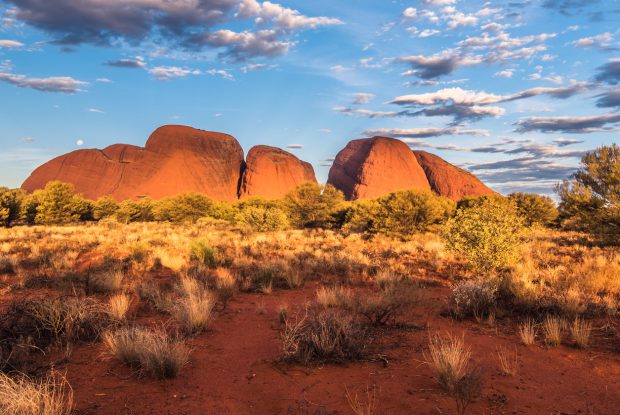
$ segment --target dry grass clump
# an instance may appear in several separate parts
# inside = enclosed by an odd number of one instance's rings
[[[516,348],[512,351],[502,347],[499,347],[497,351],[498,360],[502,374],[508,376],[513,376],[517,373],[518,365],[518,356]]]
[[[119,270],[114,270],[90,276],[87,282],[87,290],[91,293],[112,293],[121,291],[123,289],[124,273]]]
[[[346,394],[347,400],[353,412],[357,415],[375,415],[377,412],[377,404],[376,387],[371,388],[366,388],[366,396],[365,400],[360,400],[357,394],[351,395],[350,391],[346,388]]]
[[[234,295],[237,288],[236,280],[229,269],[225,268],[217,268],[215,274],[215,288],[219,299],[222,303],[225,310],[229,301]]]
[[[591,324],[577,317],[570,326],[570,330],[572,339],[576,347],[583,349],[588,347],[591,330]]]
[[[533,345],[535,343],[536,335],[536,327],[534,321],[530,319],[526,319],[523,323],[519,325],[519,335],[522,343],[527,346]]]
[[[207,329],[215,301],[213,294],[205,289],[200,282],[191,278],[185,277],[181,279],[180,285],[181,297],[178,301],[174,309],[174,314],[177,319],[182,325],[185,332],[189,334],[197,333]]]
[[[300,362],[304,364],[327,362],[342,362],[356,360],[362,356],[366,346],[366,332],[354,319],[351,315],[339,310],[306,309],[305,315],[294,320],[290,318],[286,321],[281,336],[283,344],[283,358],[288,361]]]
[[[464,281],[456,284],[453,289],[450,299],[452,311],[457,318],[464,318],[473,316],[480,318],[491,314],[495,304],[498,289],[496,281],[487,279],[475,279]]]
[[[0,372],[0,412],[4,415],[71,415],[73,407],[73,393],[71,387],[63,376],[53,373],[40,380],[34,380],[24,376],[14,379]]]
[[[471,351],[469,347],[465,346],[463,338],[458,338],[451,335],[444,337],[437,335],[429,337],[430,358],[427,358],[427,362],[433,367],[437,374],[439,383],[443,389],[452,394],[461,380],[467,375],[471,358]]]
[[[320,287],[316,292],[316,299],[318,304],[325,308],[351,308],[353,303],[353,293],[351,289],[341,286],[336,286],[334,287]]]
[[[132,327],[104,333],[103,339],[111,354],[128,366],[138,370],[140,374],[148,375],[159,379],[174,378],[187,363],[189,356],[189,349],[181,339],[168,336],[163,330],[151,330],[143,328]]]
[[[547,315],[543,323],[543,330],[545,338],[546,343],[550,346],[559,346],[562,341],[562,335],[564,326],[564,322],[561,318]]]
[[[125,320],[126,316],[131,304],[131,297],[127,294],[116,294],[111,296],[108,302],[108,311],[111,316],[117,321],[121,321]]]

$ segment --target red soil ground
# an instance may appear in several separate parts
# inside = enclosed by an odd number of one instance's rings
[[[551,349],[539,346],[526,347],[519,344],[515,321],[503,319],[494,327],[472,321],[458,322],[440,315],[449,289],[442,287],[425,288],[425,299],[406,320],[411,323],[429,328],[385,329],[375,335],[367,361],[340,365],[331,364],[312,367],[276,363],[280,355],[278,309],[281,304],[288,304],[290,313],[303,308],[304,303],[313,299],[317,285],[310,283],[303,290],[275,291],[271,294],[238,294],[229,304],[228,311],[217,313],[209,330],[190,341],[193,348],[190,362],[177,379],[161,381],[137,377],[117,360],[108,356],[102,344],[76,346],[64,369],[74,390],[77,414],[125,415],[280,414],[353,414],[346,400],[346,390],[364,397],[367,386],[377,385],[377,414],[457,414],[454,400],[441,390],[430,367],[425,362],[429,332],[451,333],[464,336],[466,344],[471,346],[475,363],[483,368],[484,386],[482,397],[468,409],[468,414],[620,414],[620,349],[617,334],[613,337],[600,328],[605,322],[596,322],[592,347],[584,351],[565,346]],[[518,373],[514,377],[502,376],[495,353],[500,346],[516,349],[519,357]],[[152,321],[152,316],[138,316],[139,321]],[[263,314],[256,313],[259,308],[266,310]]]

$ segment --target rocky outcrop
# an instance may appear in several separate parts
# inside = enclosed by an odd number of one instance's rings
[[[245,168],[242,175],[239,192],[240,198],[255,197],[280,198],[299,185],[305,182],[316,182],[314,170],[311,164],[303,161],[287,151],[274,147],[261,145],[251,148],[247,155]]]
[[[476,177],[472,174],[449,163],[436,155],[423,151],[413,151],[418,162],[423,169],[430,185],[433,191],[440,195],[457,201],[468,196],[481,196],[494,194],[494,192],[485,185]]]
[[[165,126],[157,129],[149,138],[144,148],[120,144],[113,145],[103,150],[78,150],[56,158],[36,169],[21,187],[30,192],[44,187],[47,182],[54,180],[72,183],[78,192],[92,200],[108,194],[118,200],[133,199],[146,196],[157,199],[186,192],[200,192],[219,200],[237,200],[239,178],[244,162],[242,148],[234,137],[226,134],[205,131],[183,126]]]
[[[348,200],[379,197],[395,191],[413,189],[430,190],[431,188],[424,172],[410,148],[402,141],[395,139],[383,137],[368,138],[350,141],[345,148],[338,153],[329,172],[328,183],[342,191]]]

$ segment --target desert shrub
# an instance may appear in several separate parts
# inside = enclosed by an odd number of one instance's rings
[[[500,346],[497,351],[498,362],[501,371],[503,375],[509,376],[513,376],[517,373],[518,367],[518,354],[515,346],[514,351],[511,351],[506,348]]]
[[[515,205],[499,197],[484,197],[472,201],[457,210],[456,216],[449,221],[445,239],[449,248],[465,256],[474,270],[487,273],[496,269],[505,267],[515,262],[518,257],[520,245],[519,233],[523,224],[517,214]]]
[[[188,222],[195,223],[199,218],[213,216],[213,211],[214,203],[208,196],[198,193],[185,193],[176,196],[163,199],[155,202],[153,210],[154,219],[158,221],[181,222]]]
[[[549,226],[558,218],[558,210],[553,200],[549,197],[536,194],[517,192],[509,195],[509,199],[515,202],[518,214],[523,220],[525,226],[529,227],[534,226]]]
[[[118,222],[126,224],[132,222],[145,222],[153,220],[153,202],[150,198],[146,197],[138,200],[125,200],[120,203],[118,208],[115,213],[115,217]]]
[[[543,323],[543,331],[545,338],[546,343],[550,346],[558,346],[562,343],[562,338],[565,322],[561,318],[553,316],[547,315]]]
[[[592,327],[590,323],[585,321],[580,318],[576,318],[570,326],[570,330],[572,339],[576,347],[583,349],[587,348]]]
[[[101,220],[107,218],[113,217],[119,208],[119,204],[110,196],[103,196],[95,201],[93,204],[93,219],[97,220]]]
[[[333,287],[321,287],[316,292],[316,300],[319,305],[325,308],[335,308],[352,309],[353,307],[354,296],[351,289],[341,286],[337,286]]]
[[[581,160],[582,164],[581,169],[571,177],[558,186],[556,190],[561,200],[559,206],[561,223],[566,227],[579,229],[598,234],[607,238],[611,241],[618,242],[617,236],[620,232],[620,146],[614,144],[610,146],[603,146],[585,155]]]
[[[535,343],[536,335],[536,327],[534,321],[530,319],[526,319],[523,323],[519,325],[519,336],[523,344],[527,346],[533,345]]]
[[[20,189],[9,189],[4,187],[0,187],[0,225],[8,227],[21,218],[24,205],[24,200],[26,199],[26,195],[24,191]]]
[[[109,298],[108,305],[108,312],[112,318],[118,321],[124,321],[131,304],[131,299],[129,295],[125,294],[115,294]]]
[[[346,395],[348,403],[355,415],[376,415],[377,413],[376,406],[377,408],[377,404],[376,387],[371,388],[367,388],[366,393],[366,397],[363,401],[359,398],[357,394],[353,395],[346,389]]]
[[[455,202],[449,199],[434,195],[433,193],[424,191],[409,190],[392,193],[378,200],[380,206],[375,223],[375,228],[376,232],[399,235],[404,236],[419,232],[424,232],[430,230],[432,226],[445,222],[454,213],[456,205]]]
[[[144,281],[137,287],[137,291],[140,298],[143,301],[152,309],[158,312],[168,314],[173,308],[174,302],[170,293],[162,290],[154,281]]]
[[[83,198],[75,193],[73,185],[57,181],[47,182],[47,184],[44,189],[36,192],[36,203],[34,222],[38,224],[61,224],[79,221],[81,219],[87,219],[91,212],[91,208],[90,203]]]
[[[103,305],[91,298],[83,298],[70,297],[53,300],[44,300],[31,303],[28,311],[37,323],[41,334],[48,333],[54,339],[58,341],[93,341],[98,339],[103,331],[113,324]]]
[[[344,201],[344,197],[342,193],[331,185],[319,185],[315,183],[308,182],[299,186],[285,196],[284,202],[291,224],[296,227],[301,228],[321,227],[326,228],[331,227],[335,220],[334,216],[337,212],[339,205]]]
[[[211,315],[215,302],[213,295],[208,291],[197,281],[190,278],[183,278],[181,284],[182,297],[176,303],[174,310],[174,314],[177,319],[182,325],[184,331],[189,334],[197,333],[207,329]]]
[[[40,380],[35,380],[25,376],[21,376],[15,379],[4,374],[0,373],[0,412],[5,415],[70,415],[73,411],[73,393],[71,388],[65,378],[56,373],[53,373]]]
[[[218,268],[215,273],[215,287],[219,301],[221,301],[223,305],[223,309],[226,309],[229,301],[234,295],[237,288],[237,283],[235,277],[231,273],[229,269],[223,268]]]
[[[89,275],[86,288],[88,293],[111,293],[120,291],[123,287],[124,273],[120,270],[112,270],[104,272]]]
[[[403,237],[416,233],[428,231],[434,226],[445,222],[454,212],[456,204],[452,200],[438,196],[426,191],[409,190],[396,192],[372,201],[357,201],[352,204],[347,211],[343,230],[351,232],[358,232],[381,233]]]
[[[377,294],[365,295],[359,294],[355,296],[354,311],[365,317],[374,325],[384,325],[389,323],[390,321],[395,322],[396,318],[404,314],[410,310],[418,303],[420,298],[418,285],[405,280],[400,282],[395,282],[385,285]]]
[[[438,382],[443,389],[450,393],[454,393],[461,380],[468,374],[471,357],[471,352],[469,347],[465,346],[463,339],[452,336],[442,337],[436,335],[430,337],[429,346],[430,355],[427,359],[427,363],[433,367],[438,377]]]
[[[450,299],[452,311],[458,318],[464,318],[473,316],[480,317],[490,314],[495,305],[498,288],[497,282],[489,279],[473,279],[460,282],[453,287]]]
[[[174,378],[187,363],[189,356],[189,349],[181,339],[171,337],[162,330],[152,330],[136,327],[130,327],[104,333],[103,339],[111,354],[128,366],[138,370],[138,374],[151,376],[160,379]]]
[[[365,330],[354,320],[353,316],[340,310],[306,309],[305,315],[296,319],[288,318],[281,334],[283,345],[283,356],[285,360],[304,363],[341,362],[359,359],[363,354],[367,342]]]
[[[216,249],[211,246],[207,240],[197,240],[192,242],[190,246],[190,258],[197,261],[201,264],[213,269],[217,267],[217,253]]]
[[[239,205],[239,211],[235,216],[235,223],[250,227],[252,230],[261,232],[266,231],[274,231],[286,229],[289,224],[286,212],[275,203],[271,203],[257,199],[241,202]]]

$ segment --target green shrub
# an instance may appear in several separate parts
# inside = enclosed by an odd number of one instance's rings
[[[559,207],[561,223],[566,227],[584,230],[608,237],[616,242],[620,233],[620,146],[614,144],[610,146],[603,146],[594,151],[587,154],[582,158],[582,168],[570,178],[558,186],[556,190],[561,200]]]
[[[154,204],[153,211],[154,219],[158,221],[181,222],[189,222],[194,223],[199,219],[203,217],[212,217],[214,212],[214,203],[208,196],[198,193],[187,193],[163,199],[158,201]]]
[[[120,203],[118,209],[115,214],[115,217],[118,222],[125,223],[136,222],[153,221],[153,201],[149,198],[143,198],[138,200],[125,200]]]
[[[251,200],[241,202],[238,207],[238,212],[235,216],[235,222],[238,224],[251,227],[254,231],[275,231],[285,229],[289,226],[288,218],[285,211],[281,208],[277,202],[268,201],[259,199],[249,199]]]
[[[344,197],[342,193],[331,185],[321,185],[314,183],[308,182],[301,185],[286,195],[284,201],[290,222],[294,226],[300,228],[320,227],[329,228],[334,224],[339,205],[344,202]]]
[[[9,189],[4,187],[0,187],[0,224],[7,227],[16,221],[20,219],[26,196],[25,192],[20,189]]]
[[[190,257],[195,260],[208,267],[213,269],[217,267],[217,263],[216,252],[215,248],[211,247],[207,241],[203,240],[197,240],[192,243],[190,247]]]
[[[112,197],[108,196],[104,196],[96,200],[93,204],[93,217],[95,220],[99,220],[111,217],[118,211],[119,205]]]
[[[505,267],[517,260],[519,252],[520,240],[519,234],[522,227],[522,222],[517,213],[516,206],[508,199],[497,196],[488,196],[468,200],[462,207],[457,210],[455,217],[448,222],[448,227],[445,237],[448,247],[454,251],[463,254],[474,270],[486,273]]]
[[[88,218],[92,211],[90,203],[81,196],[76,194],[72,184],[56,181],[48,182],[43,190],[35,192],[32,199],[35,206],[31,206],[36,212],[34,218],[34,222],[38,224],[60,224],[74,222]]]
[[[517,192],[509,195],[509,199],[515,202],[518,213],[523,219],[525,226],[529,227],[538,225],[541,226],[549,226],[558,218],[558,210],[554,202],[550,197],[534,194]]]

